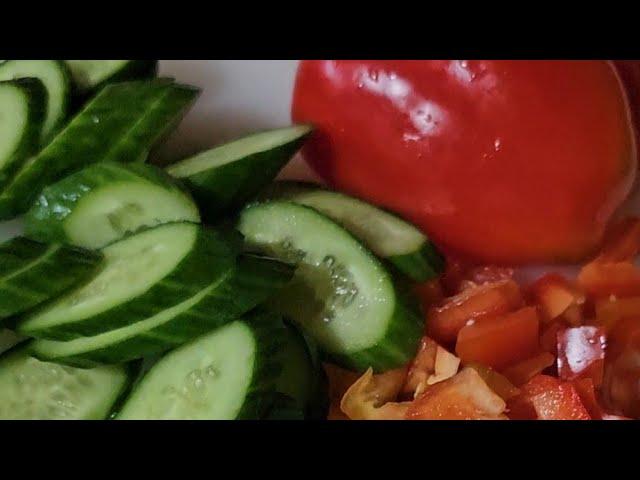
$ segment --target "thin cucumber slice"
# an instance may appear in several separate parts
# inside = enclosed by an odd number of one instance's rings
[[[190,223],[174,223],[152,228],[126,238],[106,247],[102,250],[105,259],[104,268],[88,283],[25,317],[17,326],[17,332],[32,337],[58,340],[70,340],[84,336],[94,336],[144,320],[193,297],[233,268],[238,247],[225,236],[217,232]]]
[[[7,184],[13,175],[26,159],[37,151],[46,111],[46,91],[41,81],[31,78],[0,82],[0,188]]]
[[[0,64],[0,80],[9,80],[21,78],[36,78],[41,81],[47,91],[47,100],[46,113],[41,132],[41,144],[45,144],[61,127],[67,116],[70,94],[70,76],[68,70],[62,61],[54,60],[9,60]]]
[[[0,219],[7,219],[26,212],[43,188],[88,165],[104,161],[129,163],[145,159],[153,145],[171,130],[200,92],[196,88],[177,84],[163,78],[159,80],[128,82],[109,85],[102,89],[40,153],[22,166],[11,183],[0,194]]]
[[[76,90],[82,94],[97,90],[109,83],[151,78],[157,74],[158,60],[64,60],[70,71]]]
[[[165,223],[182,221],[199,222],[200,218],[197,207],[187,192],[171,177],[155,166],[142,164],[122,164],[111,162],[105,162],[92,165],[44,189],[25,217],[25,235],[40,241],[61,242],[93,249],[101,248],[143,227],[150,227]]]
[[[0,420],[99,420],[107,418],[112,408],[126,389],[131,379],[131,373],[126,366],[108,366],[91,369],[79,369],[40,361],[30,356],[26,348],[21,345],[0,356]]]
[[[286,324],[287,329],[286,342],[281,354],[283,367],[276,384],[277,397],[269,417],[271,419],[298,419],[299,414],[308,419],[326,418],[325,410],[328,404],[328,395],[325,375],[313,340],[305,336],[299,328],[291,324]]]
[[[171,352],[153,366],[133,392],[121,410],[118,419],[133,420],[173,419],[178,420],[212,420],[261,419],[267,411],[273,398],[276,377],[281,367],[278,354],[284,343],[284,325],[277,315],[261,314],[244,321],[236,321],[203,336]]]
[[[256,134],[228,143],[179,162],[166,168],[170,174],[185,181],[199,204],[204,216],[210,219],[216,218],[227,211],[243,205],[275,178],[279,172],[299,149],[312,130],[310,126],[300,125]]]
[[[69,290],[87,281],[96,272],[103,256],[99,253],[57,244],[44,244],[21,237],[17,237],[0,245],[0,320],[29,310],[47,301],[57,297]]]
[[[274,183],[263,194],[264,198],[283,199],[314,208],[340,224],[360,240],[377,255],[393,264],[399,271],[415,281],[422,282],[437,278],[444,270],[445,264],[442,256],[426,235],[413,225],[394,215],[365,202],[341,193],[326,190],[310,184],[283,181]]]
[[[217,281],[189,299],[150,318],[100,335],[63,342],[36,340],[30,344],[31,352],[38,358],[83,367],[105,364],[121,363],[140,358],[163,353],[238,318],[260,304],[291,280],[294,268],[279,261],[250,256],[240,256],[235,268]]]
[[[406,304],[388,272],[375,256],[338,224],[311,208],[283,201],[274,201],[250,205],[241,214],[238,228],[244,236],[249,249],[259,251],[287,261],[296,262],[298,266],[294,279],[282,295],[276,295],[270,303],[273,308],[296,321],[337,364],[357,370],[365,370],[370,367],[379,372],[406,364],[415,354],[423,327],[420,315]]]

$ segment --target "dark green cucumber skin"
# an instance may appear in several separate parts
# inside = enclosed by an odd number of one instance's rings
[[[394,268],[411,279],[417,282],[426,282],[437,278],[445,271],[445,259],[435,248],[431,242],[427,242],[421,247],[419,251],[411,254],[392,256],[386,259]]]
[[[58,244],[54,245],[43,244],[20,236],[0,245],[0,320],[25,312],[61,295],[70,289],[82,284],[95,274],[102,260],[101,253]],[[20,269],[40,258],[44,258],[41,262],[20,273],[15,273]],[[12,274],[16,276],[7,279]]]
[[[396,255],[380,259],[397,271],[415,282],[425,282],[439,277],[444,271],[446,266],[444,257],[430,240],[426,238],[426,243],[416,252],[404,255]],[[262,190],[258,196],[258,200],[263,201],[278,199],[284,199],[295,202],[295,195],[315,190],[327,190],[324,186],[310,182],[294,181],[276,181]],[[375,205],[379,209],[390,215],[396,216],[396,214]]]
[[[114,412],[117,412],[120,405],[124,403],[134,385],[136,379],[138,378],[140,370],[140,363],[134,362],[124,366],[126,373],[126,381],[115,397],[116,398],[108,412],[104,416],[101,420],[106,420],[111,418],[114,416]],[[22,350],[29,354],[30,339],[17,344],[0,354],[0,368],[3,359],[11,355],[18,353]]]
[[[288,396],[278,392],[276,392],[272,401],[271,407],[263,419],[273,421],[287,421],[304,420],[307,418],[304,409],[300,407],[298,401]]]
[[[80,201],[90,192],[107,184],[123,181],[140,181],[155,184],[167,190],[176,190],[191,198],[190,193],[183,185],[160,169],[155,166],[137,163],[129,164],[110,162],[102,162],[87,167],[45,188],[25,216],[25,235],[36,240],[52,242],[58,241],[65,242],[69,240],[64,229],[64,219],[72,213]]]
[[[38,144],[40,147],[45,145],[60,131],[68,117],[71,103],[71,76],[69,70],[62,60],[56,60],[56,62],[64,79],[65,88],[64,88],[62,112],[60,116],[47,135],[43,135],[42,130]],[[0,64],[0,69],[13,62],[20,62],[20,60],[6,60]],[[2,211],[2,203],[0,200],[0,212]],[[2,219],[2,214],[0,213],[0,219]],[[47,109],[45,105],[45,113]]]
[[[180,119],[199,94],[199,89],[173,83],[165,78],[151,81],[139,81],[111,84],[102,89],[36,157],[33,162],[24,165],[0,195],[0,220],[8,219],[26,212],[43,188],[88,165],[102,161],[131,162],[144,160],[150,150]]]
[[[128,62],[125,66],[106,79],[88,88],[83,88],[74,81],[74,99],[76,103],[86,100],[88,96],[94,94],[108,84],[129,81],[151,79],[157,76],[158,72],[158,60],[133,60]]]
[[[257,350],[254,362],[254,371],[250,386],[243,405],[235,419],[239,420],[257,420],[263,418],[273,404],[276,380],[282,369],[279,352],[283,349],[286,341],[286,332],[282,317],[271,313],[257,312],[246,317],[245,321],[251,328],[257,341]]]
[[[309,134],[271,150],[254,154],[237,161],[203,171],[182,179],[191,191],[199,206],[203,217],[208,221],[216,220],[226,213],[238,209],[254,197],[267,185],[272,182],[281,170],[304,144]]]
[[[53,340],[71,340],[85,336],[93,336],[143,320],[192,297],[219,278],[232,268],[238,253],[236,242],[230,242],[225,235],[204,227],[198,227],[198,233],[193,248],[168,276],[159,281],[143,294],[124,303],[89,318],[37,330],[25,329],[24,324],[30,317],[28,316],[16,326],[18,332],[31,337]],[[33,314],[39,314],[40,309]],[[209,259],[208,263],[202,260]]]
[[[9,182],[15,173],[26,159],[37,152],[39,145],[42,128],[46,113],[47,103],[47,93],[44,86],[40,80],[33,78],[25,78],[9,81],[0,82],[0,85],[7,83],[13,84],[24,92],[28,102],[28,114],[27,125],[19,144],[9,160],[0,171],[0,189]]]
[[[193,307],[179,314],[164,324],[113,345],[108,345],[100,349],[66,357],[49,358],[37,349],[32,350],[32,354],[37,358],[78,367],[87,368],[103,364],[116,364],[164,353],[239,318],[262,303],[276,291],[285,286],[292,278],[294,271],[293,267],[278,261],[249,255],[243,255],[238,258],[238,265],[222,283]]]

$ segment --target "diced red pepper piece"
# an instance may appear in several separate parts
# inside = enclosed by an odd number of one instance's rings
[[[429,336],[439,342],[446,344],[453,343],[461,329],[470,322],[476,321],[489,317],[505,314],[519,307],[522,303],[522,298],[519,286],[513,280],[506,280],[501,282],[474,287],[446,300],[443,305],[430,309],[427,322],[427,331]]]
[[[522,405],[530,405],[539,420],[587,420],[591,419],[576,390],[570,382],[563,382],[556,378],[544,375],[537,375],[521,388],[522,393],[512,404],[519,409],[518,414],[525,410]]]
[[[546,369],[554,364],[556,359],[553,354],[547,352],[543,352],[508,368],[501,373],[512,383],[517,386],[521,386],[537,375],[541,373]]]
[[[557,361],[559,378],[569,381],[587,377],[592,379],[596,387],[601,386],[604,370],[604,365],[606,342],[606,337],[603,329],[595,326],[584,326],[568,328],[558,333],[558,354]]]
[[[584,379],[579,379],[572,382],[582,402],[592,419],[597,420],[602,419],[603,415],[603,411],[598,402],[593,381],[591,378],[582,378]]]
[[[539,330],[539,321],[537,312],[534,307],[527,307],[505,316],[478,321],[461,329],[457,339],[456,352],[464,363],[474,362],[489,366],[499,371],[509,366],[531,357],[539,350],[538,336]]]
[[[539,279],[530,286],[529,290],[533,299],[541,308],[543,315],[543,321],[550,321],[559,317],[572,307],[582,305],[585,301],[585,296],[569,283],[563,276],[556,274],[547,274]]]
[[[490,388],[504,400],[507,401],[519,395],[521,391],[515,386],[503,375],[491,368],[477,363],[472,363],[467,365],[467,366],[476,370],[480,376]]]
[[[434,305],[441,303],[444,299],[444,293],[440,281],[436,279],[431,281],[420,284],[415,287],[415,290],[421,302],[423,309],[425,312]]]
[[[617,297],[627,297],[640,296],[640,270],[632,264],[627,262],[609,263],[591,262],[583,267],[578,276],[578,284],[587,294],[596,298],[607,298],[613,295]]]

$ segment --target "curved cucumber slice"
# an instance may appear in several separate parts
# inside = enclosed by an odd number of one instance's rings
[[[86,281],[95,273],[102,257],[100,253],[83,250],[58,244],[43,244],[18,236],[0,245],[0,320],[24,312],[60,295]]]
[[[392,214],[360,200],[341,193],[330,191],[307,184],[296,182],[275,182],[263,196],[270,198],[278,198],[287,200],[314,208],[340,224],[360,240],[377,255],[393,264],[399,271],[416,281],[423,282],[438,277],[445,269],[444,259],[425,234],[411,224]]]
[[[276,390],[279,394],[269,416],[270,419],[297,419],[300,414],[305,418],[316,419],[327,418],[324,410],[328,400],[323,369],[317,353],[315,343],[304,335],[297,327],[287,324],[286,342],[281,355],[283,366],[282,371],[276,383]]]
[[[179,162],[166,168],[169,174],[184,180],[192,191],[204,214],[207,218],[215,218],[227,210],[238,207],[254,196],[277,176],[279,172],[298,150],[311,131],[311,127],[303,125],[258,133],[215,148]]]
[[[113,366],[101,367],[89,370],[73,368],[40,361],[30,356],[25,347],[20,346],[0,356],[0,419],[5,420],[98,420],[107,418],[112,408],[131,381],[131,375],[126,366]]]
[[[93,249],[100,248],[144,226],[155,226],[159,224],[181,221],[200,222],[198,210],[190,195],[162,170],[150,165],[140,164],[123,164],[105,162],[90,166],[44,189],[25,217],[25,231],[27,236],[42,241],[58,241]]]
[[[187,108],[195,99],[199,92],[196,88],[172,83],[164,78],[151,81],[128,82],[109,85],[102,89],[40,153],[22,166],[12,181],[0,195],[0,219],[6,219],[26,212],[43,188],[88,165],[102,161],[133,162],[145,159],[152,146],[169,131],[173,128]]]
[[[80,93],[85,93],[97,90],[109,83],[148,78],[154,77],[157,72],[158,64],[158,60],[64,60],[69,69],[76,88]]]
[[[65,342],[37,340],[30,344],[31,352],[38,358],[83,367],[104,364],[120,363],[165,352],[240,317],[261,303],[292,279],[293,267],[277,261],[250,256],[241,256],[236,267],[216,282],[187,300],[143,321],[93,337],[85,337]]]
[[[41,81],[31,78],[0,82],[0,188],[10,180],[15,172],[29,156],[35,153],[38,147],[46,111],[46,92]]]
[[[90,282],[26,317],[17,327],[17,332],[32,337],[59,340],[70,340],[84,336],[93,336],[147,319],[192,297],[228,272],[234,265],[237,247],[224,236],[214,231],[190,223],[178,223],[159,226],[128,237],[102,249],[105,260],[104,268]]]
[[[284,327],[280,318],[274,315],[261,314],[244,321],[236,321],[203,336],[169,353],[150,369],[124,405],[117,419],[156,419],[211,420],[255,419],[262,418],[273,400],[275,378],[280,368],[278,353],[283,345]]]
[[[348,232],[328,218],[313,209],[292,203],[276,201],[251,205],[242,212],[238,229],[244,234],[248,247],[288,261],[296,262],[298,266],[294,279],[282,295],[276,295],[272,302],[274,308],[296,321],[338,364],[362,371],[371,366],[376,372],[395,368],[408,362],[415,354],[423,327],[420,317],[405,304],[391,278],[381,263]]]
[[[9,60],[0,64],[0,80],[9,80],[21,78],[36,78],[41,81],[45,88],[47,93],[46,113],[40,136],[42,144],[46,143],[62,125],[67,116],[70,94],[70,76],[68,70],[62,61],[54,60]]]

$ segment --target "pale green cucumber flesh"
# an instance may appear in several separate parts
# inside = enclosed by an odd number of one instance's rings
[[[37,78],[42,82],[47,92],[47,104],[46,115],[42,129],[41,136],[42,142],[46,142],[61,126],[67,115],[70,91],[70,85],[69,72],[62,62],[55,60],[8,60],[0,65],[0,80],[8,80],[22,78]]]
[[[299,125],[255,134],[214,148],[172,165],[167,168],[169,174],[184,180],[193,193],[206,217],[213,218],[241,205],[253,197],[277,176],[279,172],[298,150],[311,131],[311,126]]]
[[[276,295],[269,303],[270,307],[293,319],[316,340],[321,348],[342,365],[359,370],[370,366],[379,371],[399,366],[410,360],[414,354],[421,334],[422,324],[418,314],[404,304],[398,293],[391,277],[375,256],[338,224],[311,208],[287,202],[276,201],[251,205],[242,212],[238,228],[245,237],[247,247],[297,264],[296,276],[281,295]]]
[[[236,319],[261,303],[290,280],[293,274],[293,268],[278,261],[242,256],[233,268],[216,282],[187,300],[143,321],[93,337],[85,337],[65,342],[37,340],[30,344],[31,351],[38,358],[80,366],[88,366],[104,363],[120,363],[147,356],[156,355],[187,342],[196,337]]]
[[[280,367],[277,360],[277,353],[282,346],[283,325],[274,318],[266,318],[265,325],[260,325],[254,319],[250,321],[236,321],[203,336],[169,353],[153,366],[135,389],[121,410],[118,419],[232,420],[237,419],[258,419],[263,416],[273,398],[274,382]]]
[[[18,332],[38,338],[61,340],[70,340],[84,336],[98,335],[151,317],[195,295],[226,272],[233,264],[238,246],[223,234],[190,223],[176,223],[163,225],[129,236],[102,249],[105,260],[103,268],[90,282],[30,315],[18,324]]]
[[[414,226],[395,215],[353,197],[340,193],[323,189],[313,185],[296,182],[275,182],[262,194],[264,198],[284,199],[314,208],[340,224],[360,240],[377,255],[393,264],[398,270],[414,280],[422,282],[438,277],[444,271],[444,260],[427,236]]]
[[[154,72],[157,67],[157,61],[153,60],[64,60],[70,71],[72,78],[77,90],[82,93],[94,90],[110,82],[131,80],[153,76]]]
[[[14,420],[98,420],[107,418],[113,406],[127,386],[130,379],[126,366],[111,366],[92,369],[79,369],[40,361],[30,356],[22,345],[0,356],[0,420]]]
[[[86,282],[95,274],[101,263],[102,257],[100,253],[70,247],[60,244],[44,244],[21,237],[16,237],[0,245],[0,320],[25,312]]]
[[[52,141],[36,156],[25,162],[12,180],[0,194],[0,219],[11,218],[27,211],[43,188],[90,164],[106,161],[122,162],[126,163],[144,160],[152,147],[172,129],[198,95],[199,89],[173,83],[165,78],[149,81],[140,81],[111,84],[100,90]]]
[[[143,227],[152,227],[160,224],[183,221],[200,222],[198,209],[188,193],[173,179],[160,169],[151,165],[104,162],[88,167],[44,189],[25,217],[25,231],[27,236],[42,241],[63,241],[70,244],[93,249],[101,248]]]

